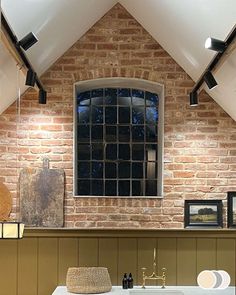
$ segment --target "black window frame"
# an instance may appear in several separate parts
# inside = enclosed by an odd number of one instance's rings
[[[161,100],[159,94],[140,89],[120,87],[99,87],[96,89],[91,88],[90,93],[103,89],[103,106],[101,103],[101,99],[97,99],[97,107],[103,108],[103,122],[98,123],[95,121],[92,123],[100,126],[103,125],[103,145],[112,145],[112,139],[105,143],[104,140],[106,128],[116,127],[117,144],[117,150],[116,152],[119,156],[119,145],[130,145],[130,158],[111,158],[105,162],[105,151],[103,151],[103,159],[100,159],[104,169],[106,163],[114,164],[122,166],[120,170],[118,168],[115,176],[106,177],[106,169],[103,173],[103,178],[98,179],[94,178],[90,178],[90,194],[80,194],[78,191],[78,158],[77,146],[89,146],[87,142],[78,142],[80,139],[77,135],[78,130],[77,125],[78,112],[77,111],[78,104],[77,96],[85,91],[77,91],[76,94],[75,129],[74,144],[74,188],[75,196],[80,197],[115,197],[146,198],[161,197],[160,188],[158,191],[158,185],[159,177],[162,177],[158,168],[158,165],[161,161],[158,149],[160,122],[158,121],[156,125],[146,119],[146,111],[153,111],[149,108],[157,108],[159,112],[162,110],[153,104],[147,104],[145,99],[143,105],[138,103],[132,104],[134,97],[133,92],[138,91],[142,91],[146,97],[146,95],[156,95],[157,101]],[[106,98],[106,89],[113,89],[118,92],[120,88],[127,89],[131,92],[131,105],[130,109],[129,120],[123,122],[123,120],[119,126],[119,113],[125,113],[127,106],[127,102],[122,105],[117,103],[118,98],[114,97]],[[137,140],[132,142],[120,141],[117,135],[119,128],[125,127],[130,128],[129,132],[133,134],[133,129],[139,128],[140,135],[141,133],[142,126],[144,126],[144,141]],[[133,175],[132,167],[140,164],[150,162],[154,166],[156,165],[154,178],[149,179],[147,176],[147,172],[148,168],[143,164],[143,179],[138,175]],[[94,195],[93,183],[97,182],[98,186],[102,179],[104,187],[107,180],[111,186],[111,191],[115,187],[114,183],[116,180],[116,193],[106,195],[106,187],[103,188],[103,195]],[[132,112],[134,107],[144,108],[145,118],[136,124],[133,120]],[[144,159],[133,159],[132,145],[136,147],[139,145],[144,147]],[[156,160],[147,161],[145,158],[146,154],[145,150],[146,146],[156,146],[158,147],[153,149],[156,156]],[[147,141],[146,140],[145,130],[151,129],[154,125],[157,132],[157,137],[155,141],[151,138]],[[92,154],[92,147],[101,144],[99,134],[99,130],[96,129],[96,136],[98,136],[98,141],[96,141],[91,145],[92,126],[89,133],[90,139],[90,149]],[[125,187],[127,187],[127,181],[130,181],[130,194],[119,195],[119,192],[125,190],[123,188],[119,188],[119,184],[121,184]],[[117,110],[117,118],[106,116],[106,110],[110,108],[110,107]],[[139,180],[139,185],[142,183],[144,187],[141,195],[132,194],[132,190],[137,191],[137,184]],[[90,97],[90,125],[92,122],[92,109],[95,105],[92,101],[93,98]],[[126,166],[128,167],[126,160],[129,162],[130,172],[124,172]],[[90,155],[90,166],[93,165],[92,159]],[[106,99],[108,99],[110,104],[106,105]],[[155,181],[155,189],[153,190],[153,181]],[[88,184],[88,180],[86,177],[80,181],[86,180]],[[85,102],[84,106],[89,106]],[[86,127],[86,122],[82,122]],[[146,193],[151,190],[151,194]],[[92,173],[92,168],[90,168],[90,172]],[[99,157],[98,155],[97,161],[99,161]],[[120,174],[122,178],[118,178]],[[125,152],[122,156],[125,157]],[[85,161],[86,159],[86,152],[85,154]],[[113,124],[116,122],[115,127]]]

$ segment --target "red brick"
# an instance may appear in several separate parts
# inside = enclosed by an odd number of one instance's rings
[[[47,155],[50,159],[52,168],[61,168],[65,170],[66,178],[65,211],[65,227],[95,228],[144,228],[148,229],[167,228],[183,228],[183,208],[185,199],[225,199],[227,191],[236,189],[236,146],[235,123],[203,90],[199,95],[199,105],[196,109],[189,106],[189,94],[194,83],[184,71],[121,5],[116,5],[79,40],[42,76],[42,80],[48,92],[48,100],[47,105],[38,105],[38,92],[30,89],[21,98],[21,113],[20,124],[18,121],[16,103],[12,104],[0,117],[0,179],[9,185],[13,196],[14,203],[12,216],[19,216],[17,186],[19,169],[23,167],[42,167],[42,156]],[[164,199],[100,198],[73,198],[73,84],[78,81],[101,78],[114,77],[140,78],[163,84],[165,88],[165,108],[164,121],[165,125],[164,144]],[[224,213],[227,205],[224,201]]]
[[[97,49],[100,50],[118,50],[118,44],[106,43],[102,44],[97,44]]]
[[[119,32],[121,35],[127,35],[125,34],[132,35],[136,35],[140,34],[141,30],[140,28],[137,29],[133,28],[129,29],[131,28],[127,28],[125,29],[120,29]]]

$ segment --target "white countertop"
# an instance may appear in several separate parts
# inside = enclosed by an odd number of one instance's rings
[[[111,295],[129,295],[129,290],[141,290],[145,291],[152,290],[162,290],[162,292],[161,293],[157,292],[156,295],[161,295],[167,293],[170,289],[172,292],[175,290],[181,291],[186,295],[235,295],[235,287],[228,287],[227,289],[223,290],[206,290],[199,288],[201,287],[193,286],[168,286],[164,289],[161,289],[161,287],[155,286],[148,286],[144,289],[143,289],[139,286],[137,286],[132,289],[122,289],[122,287],[118,286],[113,286],[111,291],[106,293],[102,293],[102,294]],[[52,294],[53,295],[75,295],[75,293],[73,293],[67,292],[67,290],[66,286],[58,286]],[[139,295],[138,293],[137,291],[137,295]],[[154,294],[150,293],[150,295]]]

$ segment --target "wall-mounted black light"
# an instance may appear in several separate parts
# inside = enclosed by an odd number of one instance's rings
[[[199,78],[192,89],[191,93],[190,94],[190,105],[192,105],[191,103],[192,99],[193,101],[197,98],[196,94],[204,82],[206,82],[210,90],[218,84],[211,73],[216,67],[220,60],[224,54],[230,47],[233,42],[236,42],[236,25],[235,25],[230,33],[224,41],[212,38],[208,38],[205,43],[205,48],[206,48],[217,51],[217,53],[212,60],[208,66]],[[194,102],[193,105],[195,105]]]
[[[36,74],[32,69],[28,69],[26,77],[25,85],[34,87],[36,80]]]
[[[225,51],[225,50],[227,46],[226,42],[213,38],[210,37],[206,39],[205,44],[205,48],[213,50],[218,52],[222,52]]]
[[[190,106],[197,106],[198,104],[198,96],[196,91],[192,91],[191,93],[190,91]]]
[[[47,98],[47,92],[43,89],[39,89],[39,104],[46,104]]]
[[[2,12],[1,13],[1,24],[5,31],[15,48],[22,60],[25,66],[28,70],[26,80],[27,85],[32,86],[35,75],[35,83],[39,89],[39,103],[45,104],[46,102],[46,98],[47,94],[40,80],[35,72],[26,55],[22,49],[26,50],[29,48],[38,41],[37,37],[31,32],[24,37],[24,38],[19,41],[18,40],[15,34],[12,30]]]
[[[33,32],[31,32],[29,33],[18,42],[18,43],[25,51],[29,49],[32,46],[38,41],[37,37],[35,36]]]
[[[209,89],[212,89],[218,85],[214,77],[210,71],[207,71],[204,76],[204,80],[206,83]]]

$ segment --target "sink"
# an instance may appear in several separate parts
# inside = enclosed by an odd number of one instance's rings
[[[168,287],[163,289],[160,287],[161,288],[157,288],[147,289],[149,288],[141,289],[137,289],[129,290],[129,294],[132,295],[156,295],[154,294],[161,295],[184,295],[184,293],[182,291],[173,289],[168,289]]]

